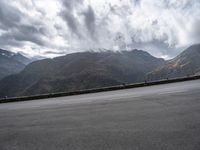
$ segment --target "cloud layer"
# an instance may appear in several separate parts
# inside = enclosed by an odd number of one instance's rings
[[[0,42],[1,48],[3,48],[18,52],[22,52],[32,56],[38,55],[52,57],[79,51],[104,49],[117,50],[132,49],[136,48],[143,49],[158,57],[170,58],[175,56],[182,50],[188,46],[195,43],[200,43],[200,0],[108,0],[51,0],[23,0],[19,1],[7,0],[0,0]]]

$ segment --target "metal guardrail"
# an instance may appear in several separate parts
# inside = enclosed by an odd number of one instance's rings
[[[70,92],[52,93],[51,93],[40,95],[24,96],[20,97],[6,98],[0,99],[0,103],[18,102],[23,101],[35,100],[42,99],[52,98],[59,97],[69,96],[76,95],[92,93],[102,92],[109,91],[124,89],[134,88],[148,86],[163,84],[178,82],[193,80],[200,79],[200,75],[196,75],[198,76],[190,76],[179,78],[167,79],[163,80],[151,81],[146,81],[142,83],[128,84],[126,84],[114,86],[100,88],[90,89],[76,91]]]

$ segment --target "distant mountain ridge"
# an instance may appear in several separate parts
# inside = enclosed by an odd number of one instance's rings
[[[13,74],[18,73],[23,70],[25,66],[29,63],[30,63],[30,60],[24,56],[18,53],[14,53],[6,50],[0,49],[0,79],[1,79],[9,75]]]
[[[154,70],[147,75],[147,78],[150,80],[157,80],[162,79],[179,77],[191,75],[195,75],[200,74],[200,44],[196,44],[194,45],[193,45],[188,48],[176,57],[173,59],[167,62],[165,65],[158,68]]]
[[[148,53],[140,50],[131,50],[133,51],[111,52],[113,51],[97,52],[86,52],[69,54],[65,56],[58,57],[53,59],[47,59],[34,62],[25,67],[23,71],[16,75],[12,75],[7,77],[0,81],[0,97],[4,97],[31,95],[49,93],[59,92],[63,92],[86,89],[92,88],[96,88],[115,85],[121,84],[128,83],[140,82],[145,80],[145,75],[149,72],[162,65],[166,62],[162,59],[154,57]]]
[[[41,94],[61,92],[67,92],[85,89],[97,88],[116,85],[123,84],[140,82],[163,79],[181,77],[189,75],[200,75],[200,43],[189,47],[176,57],[168,61],[166,61],[160,58],[156,58],[146,52],[141,50],[137,50],[116,52],[104,50],[99,52],[86,52],[74,53],[51,59],[46,59],[33,62],[28,65],[18,74],[8,76],[1,80],[0,81],[0,98],[6,96],[10,97],[36,95]],[[5,57],[6,53],[4,53],[1,57]],[[12,53],[8,56],[13,58]]]
[[[14,53],[6,50],[0,49],[0,56],[4,56],[11,59],[15,60],[21,63],[26,65],[30,63],[31,61],[32,60],[28,58],[19,53]]]

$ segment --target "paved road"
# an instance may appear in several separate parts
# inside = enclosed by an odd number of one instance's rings
[[[66,97],[14,103],[0,104],[0,150],[200,150],[200,80],[191,81],[148,87],[90,94]]]

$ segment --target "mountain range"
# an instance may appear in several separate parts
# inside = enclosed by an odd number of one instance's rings
[[[180,77],[190,75],[200,74],[200,44],[195,44],[185,50],[175,58],[167,61],[163,59],[154,57],[145,51],[138,50],[115,52],[111,51],[91,52],[84,52],[69,54],[64,56],[36,61],[29,64],[19,73],[8,76],[4,78],[0,81],[0,97],[8,97],[23,96],[61,92],[67,92],[71,91],[103,87],[124,84],[143,82],[146,80],[158,80],[162,79]]]
[[[188,48],[176,57],[174,59],[170,60],[164,65],[154,70],[147,75],[148,80],[156,80],[169,78],[173,78],[186,76],[191,75],[196,75],[200,74],[200,44],[195,44],[197,45],[193,45]]]
[[[0,80],[5,77],[9,75],[18,73],[24,69],[27,64],[31,62],[31,60],[24,56],[19,53],[15,53],[8,51],[0,49]]]
[[[145,75],[149,72],[165,63],[164,59],[156,58],[146,52],[139,50],[128,51],[114,52],[110,51],[102,52],[87,52],[68,54],[68,55],[51,59],[46,59],[34,62],[25,67],[25,69],[18,74],[9,76],[0,81],[0,96],[2,97],[21,96],[50,93],[70,91],[102,87],[128,83],[140,82],[145,80]]]

